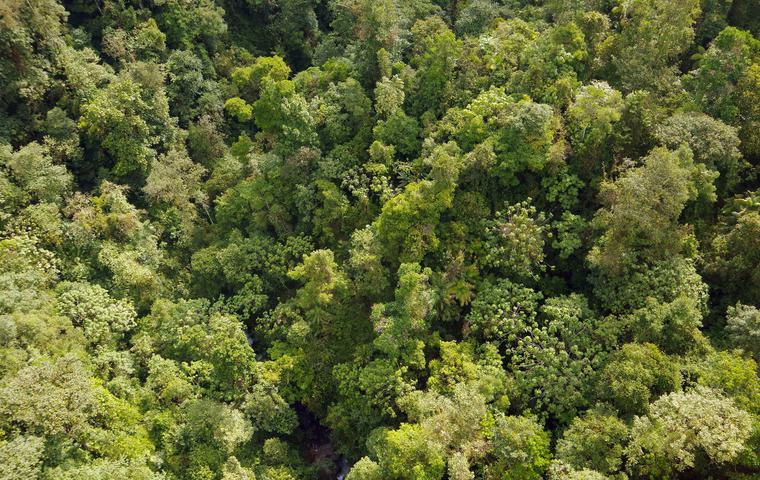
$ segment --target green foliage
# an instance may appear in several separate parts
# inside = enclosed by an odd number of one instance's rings
[[[542,295],[529,288],[513,283],[508,280],[502,280],[495,285],[485,284],[472,303],[472,308],[466,323],[468,330],[474,335],[485,340],[506,340],[513,344],[527,326],[534,323],[538,308],[538,302],[542,299]]]
[[[663,0],[636,0],[632,1],[618,0],[614,4],[612,12],[620,23],[620,33],[610,37],[608,47],[611,54],[610,63],[623,90],[629,92],[638,89],[669,91],[676,87],[678,82],[676,62],[679,56],[687,50],[694,38],[694,24],[700,12],[699,0],[687,0],[680,2],[671,2]]]
[[[386,246],[386,255],[390,258],[398,258],[404,262],[416,261],[422,258],[426,252],[435,248],[439,242],[434,230],[442,213],[451,206],[453,192],[455,188],[460,166],[459,153],[455,145],[449,144],[435,148],[427,162],[433,167],[429,178],[408,184],[402,192],[385,203],[373,226],[382,244]]]
[[[623,462],[623,450],[628,440],[629,432],[628,426],[614,415],[599,409],[589,411],[582,416],[576,417],[560,439],[557,445],[557,458],[578,470],[591,470],[604,474],[614,474],[622,470]]]
[[[726,330],[733,344],[738,347],[743,348],[757,359],[760,359],[760,341],[760,311],[753,306],[739,304],[729,307],[726,315],[727,319]]]
[[[185,471],[196,478],[201,478],[208,472],[220,469],[239,446],[249,440],[253,430],[250,423],[240,411],[226,405],[209,400],[200,400],[184,403],[180,416],[180,422],[167,432],[169,449],[168,462],[171,469],[179,472]]]
[[[616,123],[621,120],[624,104],[622,94],[604,82],[594,82],[590,85],[580,88],[566,113],[570,143],[573,149],[573,156],[579,159],[582,165],[595,169],[599,169],[598,163],[608,156],[609,140],[614,130]]]
[[[760,42],[749,33],[732,27],[728,27],[720,32],[710,45],[708,49],[699,59],[695,68],[686,79],[687,85],[690,89],[696,101],[707,114],[720,119],[730,124],[734,124],[741,113],[742,109],[739,96],[736,91],[736,83],[745,75],[747,70],[760,54]]]
[[[541,310],[538,322],[528,326],[518,335],[516,344],[507,348],[507,355],[511,360],[511,370],[514,375],[518,397],[514,402],[544,416],[549,416],[563,422],[569,422],[588,401],[590,385],[602,354],[602,346],[597,333],[597,322],[584,297],[577,293],[564,297],[555,297],[547,300]]]
[[[0,186],[3,198],[2,205],[3,214],[10,214],[23,205],[42,202],[60,203],[62,198],[71,190],[72,178],[65,166],[57,164],[50,156],[48,149],[37,143],[30,143],[13,153],[8,145],[0,145]]]
[[[123,78],[110,83],[107,88],[100,90],[92,100],[82,106],[82,115],[79,121],[79,127],[94,147],[99,149],[113,165],[113,170],[116,175],[123,176],[136,172],[143,174],[148,171],[151,162],[155,156],[155,148],[159,139],[157,128],[167,128],[158,122],[167,114],[168,106],[165,98],[156,97],[157,104],[144,97],[145,93],[139,84],[128,78]]]
[[[198,217],[198,208],[203,208],[208,216],[207,194],[202,190],[202,179],[206,172],[202,166],[193,163],[185,151],[173,149],[165,154],[159,156],[153,164],[150,173],[146,179],[143,190],[148,199],[171,212],[175,212],[181,218],[184,229],[189,230]]]
[[[698,113],[681,113],[671,117],[655,130],[655,136],[660,143],[670,148],[675,149],[682,145],[687,145],[694,155],[694,161],[720,173],[718,180],[721,191],[732,189],[740,179],[740,174],[744,166],[739,148],[740,140],[735,129],[707,115]]]
[[[587,469],[577,470],[574,469],[570,466],[560,461],[555,461],[551,463],[548,473],[548,478],[551,480],[606,480],[610,477],[596,471]]]
[[[259,57],[252,65],[235,69],[231,75],[232,80],[236,86],[246,97],[246,99],[253,100],[259,95],[267,83],[285,80],[289,77],[291,71],[289,66],[278,56],[270,57]]]
[[[760,381],[758,375],[760,303],[760,44],[756,0],[153,0],[0,0],[0,478],[17,480],[303,480],[316,478],[447,480],[621,480],[693,478],[750,479],[760,467]]]
[[[26,366],[9,378],[5,378],[0,390],[0,406],[4,419],[2,423],[4,429],[15,426],[32,435],[61,436],[82,443],[87,438],[89,423],[98,413],[98,403],[95,391],[90,380],[90,373],[82,362],[72,353],[55,361],[45,360]]]
[[[253,117],[253,108],[242,99],[238,97],[234,97],[225,101],[224,107],[226,112],[238,121],[242,123],[247,122]]]
[[[379,480],[383,479],[381,467],[378,464],[367,457],[363,457],[354,464],[346,477],[347,480]]]
[[[731,397],[738,407],[754,414],[758,413],[758,400],[760,400],[760,379],[756,376],[757,363],[751,359],[744,358],[736,352],[721,351],[712,353],[705,358],[695,369],[698,377],[697,382],[701,385],[720,390]]]
[[[484,266],[510,278],[521,279],[537,278],[539,272],[545,270],[544,259],[544,248],[545,238],[551,235],[545,228],[546,219],[544,213],[540,213],[528,201],[508,206],[505,212],[496,212],[495,218],[485,222],[485,236],[484,247],[486,251],[482,262]]]
[[[746,199],[740,200],[732,205],[726,206],[727,214],[719,225],[720,229],[712,240],[707,263],[706,273],[720,283],[720,289],[730,296],[731,300],[737,300],[752,304],[760,303],[760,291],[755,287],[754,280],[759,275],[756,246],[760,229],[760,214],[755,207],[756,193],[751,192]]]
[[[600,275],[593,280],[595,287],[595,293],[602,303],[604,308],[615,314],[624,314],[644,307],[649,298],[661,303],[670,303],[681,297],[687,298],[699,307],[704,313],[707,309],[708,287],[699,274],[692,260],[675,257],[649,266],[640,265],[626,271],[623,277],[618,276]]]
[[[252,105],[252,114],[257,127],[265,134],[273,136],[277,142],[278,140],[285,152],[292,152],[299,147],[312,145],[316,143],[315,123],[304,98],[296,92],[294,83],[289,80],[276,81],[272,80],[264,83],[260,96]],[[248,112],[246,108],[241,107],[235,111],[242,112]]]
[[[157,20],[160,27],[167,35],[167,41],[173,48],[190,48],[197,42],[202,42],[212,51],[221,35],[226,32],[227,26],[223,20],[224,10],[213,2],[208,0],[194,0],[190,1],[174,0],[168,0],[161,3],[157,16]]]
[[[3,313],[22,312],[33,310],[41,306],[47,299],[46,289],[50,287],[58,277],[59,271],[59,263],[52,252],[41,247],[38,238],[26,236],[15,236],[0,241],[0,273],[2,292],[0,303],[0,309]]]
[[[671,393],[652,403],[649,415],[636,418],[633,423],[630,443],[626,450],[630,470],[640,475],[670,475],[687,469],[705,467],[696,461],[721,463],[733,461],[744,448],[744,443],[751,434],[751,422],[749,414],[737,408],[731,400],[723,397],[716,391],[702,386],[692,391]]]
[[[427,441],[425,433],[421,426],[412,424],[402,424],[397,430],[387,431],[379,431],[372,441],[372,449],[384,471],[392,478],[423,480],[438,480],[444,477],[445,462],[442,452],[433,444]]]
[[[510,84],[535,99],[557,106],[567,104],[574,90],[579,86],[578,77],[584,77],[588,55],[587,47],[584,35],[578,26],[573,23],[556,25],[540,33],[536,41],[529,45],[520,54],[521,69],[515,73],[510,80]]]
[[[686,147],[673,152],[658,147],[646,157],[642,166],[627,171],[616,180],[603,185],[601,195],[605,207],[597,212],[594,221],[596,227],[602,229],[604,233],[590,254],[589,260],[600,268],[615,271],[638,261],[655,261],[687,251],[690,242],[688,233],[681,229],[678,220],[687,202],[703,198],[714,201],[715,195],[712,182],[717,175],[703,166],[694,164],[692,152]]]
[[[661,352],[655,345],[647,344],[627,343],[620,350],[611,355],[600,375],[599,384],[599,397],[604,400],[609,401],[617,410],[621,416],[629,417],[646,413],[650,403],[659,396],[675,391],[681,387],[681,374],[678,365]]]
[[[89,480],[97,480],[103,478],[126,478],[138,480],[164,480],[167,476],[153,471],[146,465],[126,460],[105,460],[101,459],[95,461],[90,464],[72,468],[64,469],[57,469],[51,474],[50,478],[57,480],[72,480],[76,479]]]
[[[398,282],[395,292],[395,301],[384,304],[377,304],[373,307],[371,317],[375,330],[379,335],[374,342],[379,350],[393,357],[401,357],[405,363],[418,364],[424,361],[420,349],[422,345],[418,338],[428,332],[428,317],[432,310],[433,293],[429,286],[430,269],[420,269],[419,264],[409,263],[402,263],[398,271]]]
[[[59,292],[58,307],[61,314],[69,318],[75,326],[82,328],[86,338],[94,345],[100,345],[107,346],[116,341],[135,326],[136,313],[130,301],[112,299],[106,290],[99,286],[80,283],[61,283],[58,287]]]
[[[184,122],[188,122],[193,112],[193,105],[204,90],[204,81],[202,60],[190,51],[184,50],[177,50],[170,55],[167,60],[168,77],[167,96],[170,103],[171,113],[177,116]]]
[[[448,81],[452,74],[456,60],[459,55],[459,44],[454,34],[438,16],[432,16],[427,19],[417,21],[412,28],[413,53],[410,58],[410,63],[416,70],[414,81],[414,94],[410,99],[411,111],[419,116],[429,112],[437,115],[440,111],[443,98]]]
[[[493,461],[484,468],[485,478],[517,480],[540,479],[550,463],[549,436],[532,417],[495,416],[491,440],[493,447],[492,451]]]
[[[10,480],[17,480],[39,478],[41,470],[41,463],[43,455],[44,443],[42,437],[30,436],[19,436],[9,441],[6,441],[0,444],[0,475],[4,478]]]
[[[464,151],[468,152],[479,146],[491,149],[496,156],[495,172],[509,185],[515,183],[515,175],[525,171],[539,171],[556,156],[554,141],[558,126],[558,120],[549,105],[535,103],[527,97],[517,97],[507,96],[504,90],[499,88],[492,88],[483,92],[464,109],[456,107],[449,109],[433,133],[434,139],[453,139]]]

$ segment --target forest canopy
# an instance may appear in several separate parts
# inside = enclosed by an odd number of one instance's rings
[[[534,480],[759,479],[760,471],[760,1],[740,0],[0,0],[0,480]]]

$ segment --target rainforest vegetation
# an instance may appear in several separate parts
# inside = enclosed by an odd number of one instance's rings
[[[760,0],[0,0],[0,480],[516,480],[759,479],[760,466]]]

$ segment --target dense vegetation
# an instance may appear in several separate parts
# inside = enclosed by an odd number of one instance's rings
[[[755,0],[0,0],[0,480],[289,480],[318,478],[448,480],[757,479],[760,473],[760,3]]]

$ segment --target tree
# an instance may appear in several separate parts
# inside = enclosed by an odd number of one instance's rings
[[[760,42],[749,33],[733,27],[727,27],[715,38],[706,52],[700,56],[695,69],[690,72],[686,78],[686,83],[696,102],[705,112],[729,124],[740,128],[739,135],[742,141],[740,148],[745,155],[754,156],[760,151],[757,147],[760,143],[755,132],[760,114],[755,103],[757,97],[756,90],[760,76],[760,67],[756,66],[760,59]]]
[[[616,315],[625,314],[645,307],[650,298],[660,303],[670,303],[681,297],[689,299],[703,313],[707,313],[708,291],[708,286],[699,275],[694,260],[675,257],[650,265],[638,265],[626,270],[623,276],[604,274],[600,274],[592,279],[595,295],[605,309]]]
[[[678,390],[681,385],[681,374],[678,365],[661,352],[655,345],[649,344],[627,343],[620,350],[612,354],[600,374],[599,383],[599,395],[601,399],[609,401],[624,418],[645,414],[651,402],[662,395]],[[594,468],[604,473],[604,469]]]
[[[400,360],[384,358],[371,359],[359,356],[366,349],[357,349],[357,359],[350,363],[337,364],[333,369],[333,375],[336,381],[338,393],[337,400],[329,407],[326,422],[333,431],[333,437],[340,440],[341,449],[351,456],[366,453],[366,442],[372,431],[402,414],[396,401],[415,389],[415,372],[410,366],[401,364]]]
[[[188,131],[187,147],[190,156],[193,161],[207,168],[214,167],[221,163],[228,150],[223,137],[213,119],[210,115],[203,115],[197,122],[189,126]]]
[[[415,391],[400,399],[399,403],[410,419],[416,421],[433,448],[439,450],[447,461],[448,472],[459,478],[471,478],[473,474],[469,466],[480,458],[485,447],[485,436],[481,424],[487,417],[487,398],[482,395],[475,384],[462,382],[457,384],[445,395],[431,391],[426,392]]]
[[[483,32],[497,17],[505,17],[506,10],[497,3],[490,0],[474,0],[466,4],[458,13],[455,24],[455,28],[458,34],[477,36]]]
[[[454,34],[439,17],[433,16],[423,20],[418,20],[412,28],[412,41],[414,46],[410,62],[411,66],[416,69],[414,80],[414,94],[409,98],[410,109],[417,117],[427,113],[437,116],[442,109],[442,102],[448,81],[452,77],[455,63],[460,54],[461,47]]]
[[[726,330],[733,344],[744,349],[758,360],[760,360],[760,312],[756,307],[737,303],[737,306],[729,306],[726,315],[727,319]]]
[[[611,58],[610,63],[618,84],[624,92],[642,89],[658,92],[672,92],[677,86],[677,60],[688,48],[694,38],[694,24],[700,12],[699,0],[688,0],[676,3],[662,0],[639,0],[631,1],[617,0],[613,8],[613,13],[620,23],[621,31],[610,39],[607,53]]]
[[[420,133],[420,127],[418,122],[415,117],[406,115],[401,108],[397,108],[385,119],[378,121],[373,128],[373,137],[383,144],[394,147],[396,151],[408,157],[412,158],[419,152],[420,144],[418,137]]]
[[[176,50],[166,60],[168,81],[166,92],[170,107],[171,113],[179,118],[184,126],[193,118],[193,106],[205,88],[202,60],[190,50]]]
[[[430,375],[427,381],[427,391],[449,396],[469,398],[470,394],[469,389],[474,389],[479,397],[471,401],[478,403],[482,401],[500,406],[506,405],[509,401],[504,392],[508,379],[502,367],[502,358],[494,344],[486,344],[475,349],[475,344],[471,342],[463,342],[457,343],[452,341],[439,343],[440,357],[431,360],[428,365]],[[460,408],[470,408],[464,406]]]
[[[0,297],[0,311],[4,313],[31,311],[40,307],[49,298],[46,291],[58,279],[60,264],[55,255],[50,251],[40,246],[39,239],[24,235],[18,235],[0,241],[0,274],[2,293]]]
[[[519,66],[520,58],[524,50],[534,42],[538,35],[535,25],[520,18],[509,18],[507,19],[497,19],[489,35],[484,37],[483,55],[488,69],[491,73],[494,85],[501,86],[508,82]]]
[[[586,40],[582,31],[574,22],[555,25],[539,34],[535,41],[522,51],[520,57],[520,69],[510,78],[510,85],[520,91],[539,101],[557,106],[566,106],[574,92],[580,85],[579,79],[583,80],[586,76],[588,53]]]
[[[254,429],[267,432],[285,434],[291,433],[298,426],[298,420],[295,411],[291,409],[289,405],[281,396],[274,385],[263,383],[258,383],[251,388],[251,392],[246,395],[244,406],[244,410],[251,419],[253,424]]]
[[[320,111],[317,128],[321,143],[326,150],[336,148],[341,145],[358,153],[365,148],[370,132],[372,102],[358,81],[353,78],[349,77],[339,82],[331,82],[319,96],[311,100],[312,107]]]
[[[510,371],[514,376],[516,390],[513,403],[537,414],[543,419],[551,418],[561,423],[568,423],[589,401],[590,387],[603,354],[598,323],[585,298],[577,293],[566,296],[547,299],[536,322],[523,330],[512,345],[507,345],[505,356],[510,359]]]
[[[732,0],[707,0],[701,2],[701,17],[698,22],[696,32],[695,43],[699,45],[706,45],[716,37],[728,24],[729,20],[728,16],[735,2]]]
[[[337,34],[336,41],[344,43],[348,42],[355,43],[354,51],[368,53],[357,58],[358,68],[364,85],[373,85],[379,78],[380,69],[378,53],[382,48],[388,52],[397,53],[404,27],[408,28],[415,19],[405,15],[403,3],[390,0],[384,0],[380,3],[364,0],[339,0],[332,4],[334,16],[331,26]],[[420,2],[427,11],[420,11],[419,15],[433,11],[432,3]],[[410,10],[417,6],[412,4]]]
[[[347,480],[379,480],[383,479],[381,467],[376,462],[365,456],[358,460],[352,467],[346,477]]]
[[[206,173],[206,169],[192,161],[184,150],[173,149],[168,152],[159,156],[153,163],[150,173],[146,179],[143,191],[147,197],[161,206],[166,205],[170,211],[176,211],[186,231],[189,231],[193,223],[197,220],[199,208],[204,210],[208,216],[207,194],[202,190],[202,180]]]
[[[329,313],[326,309],[333,305],[335,295],[347,286],[343,274],[339,271],[332,252],[328,250],[319,250],[304,256],[304,262],[289,272],[289,276],[294,279],[303,281],[304,285],[299,291],[296,298],[296,302],[305,312],[307,317],[315,326],[326,327],[329,320]]]
[[[642,166],[629,170],[614,181],[603,184],[600,196],[604,207],[598,211],[594,219],[594,225],[604,231],[589,256],[590,262],[600,268],[616,271],[636,260],[655,261],[665,256],[685,252],[689,244],[689,235],[677,222],[687,202],[703,198],[714,200],[715,196],[713,184],[716,174],[701,165],[694,165],[692,152],[686,147],[673,152],[663,148],[655,148],[644,160]]]
[[[63,212],[70,221],[67,225],[66,250],[74,253],[73,257],[87,258],[90,266],[88,272],[97,276],[116,297],[129,296],[138,310],[147,309],[161,290],[163,278],[158,271],[164,260],[155,230],[146,217],[146,212],[138,209],[127,200],[128,187],[104,181],[99,186],[98,195],[87,195],[80,193],[72,197]]]
[[[760,62],[754,64],[748,69],[746,74],[739,82],[737,90],[740,92],[740,96],[742,108],[740,131],[741,145],[743,151],[747,156],[756,157],[760,154],[760,135],[757,134],[757,130],[760,125],[760,108],[757,103],[760,98],[758,92],[760,85]]]
[[[196,400],[183,405],[180,420],[168,433],[167,454],[169,467],[177,473],[186,472],[190,475],[203,475],[203,471],[220,471],[230,457],[238,447],[250,439],[253,431],[250,421],[246,419],[243,413],[225,404],[207,400]]]
[[[42,358],[38,363],[28,365],[12,376],[4,378],[0,390],[0,409],[3,413],[3,428],[14,427],[19,428],[28,434],[49,437],[61,436],[82,444],[85,440],[91,422],[100,411],[95,391],[90,382],[90,373],[85,365],[72,353],[53,361]]]
[[[387,269],[382,263],[382,247],[375,234],[369,226],[363,229],[355,230],[351,237],[351,244],[350,255],[346,267],[354,280],[354,286],[359,292],[371,297],[377,297],[389,286],[389,273]]]
[[[238,89],[248,101],[254,101],[260,94],[266,83],[272,81],[276,82],[286,80],[290,75],[291,69],[280,56],[275,55],[270,57],[258,57],[252,65],[236,68],[231,75],[232,79]]]
[[[98,459],[89,464],[86,464],[64,469],[60,468],[54,470],[50,477],[51,479],[60,480],[73,480],[77,479],[86,480],[97,480],[103,478],[127,478],[139,480],[164,480],[166,477],[163,473],[155,472],[147,465],[127,460],[118,460]]]
[[[494,459],[484,467],[485,478],[492,479],[525,480],[540,479],[549,465],[550,458],[549,445],[549,436],[541,427],[534,418],[497,415],[495,419],[491,441],[492,447],[489,457]]]
[[[700,363],[693,365],[698,384],[720,390],[734,401],[737,406],[753,414],[757,414],[760,409],[760,378],[756,375],[757,365],[754,360],[741,356],[738,351],[719,351],[708,354]]]
[[[126,300],[117,300],[112,298],[105,289],[97,285],[81,283],[62,283],[58,285],[59,294],[58,301],[58,307],[61,313],[69,318],[75,326],[82,328],[88,341],[94,346],[113,346],[128,332],[135,326],[136,313],[131,303]]]
[[[485,251],[482,262],[483,266],[494,270],[510,278],[517,279],[536,279],[539,273],[545,270],[544,260],[545,256],[544,249],[545,239],[551,235],[546,229],[546,216],[542,213],[538,213],[537,209],[528,201],[513,205],[509,205],[504,212],[496,212],[494,219],[485,221],[485,233]]]
[[[72,177],[64,165],[57,164],[51,157],[48,149],[37,143],[31,143],[13,152],[9,145],[0,145],[0,187],[3,193],[2,207],[5,213],[10,213],[28,204],[41,202],[60,203],[70,191],[72,186]]]
[[[442,213],[450,207],[460,167],[459,151],[454,144],[445,144],[434,149],[428,161],[432,167],[430,178],[408,184],[402,192],[386,202],[372,226],[386,250],[386,258],[398,258],[403,262],[416,261],[422,258],[424,254],[436,248],[438,240],[435,234],[435,228]]]
[[[2,112],[0,140],[4,143],[23,138],[28,130],[28,125],[47,92],[52,85],[50,76],[55,72],[56,56],[65,45],[67,10],[59,3],[51,0],[47,0],[34,4],[13,0],[2,5],[2,33],[0,37],[0,75],[4,80],[0,90],[0,108]]]
[[[610,139],[613,134],[616,123],[621,120],[624,106],[622,94],[605,83],[597,81],[580,88],[576,94],[575,98],[566,111],[567,126],[574,157],[585,167],[589,168],[593,171],[597,171],[602,167],[599,163],[609,158],[609,151]]]
[[[97,158],[105,157],[117,176],[125,176],[133,173],[144,174],[149,170],[150,165],[156,154],[155,148],[159,141],[158,129],[164,129],[168,126],[159,122],[168,120],[168,104],[164,95],[160,95],[153,99],[146,98],[146,90],[138,83],[129,78],[124,77],[114,81],[105,88],[98,91],[93,98],[82,106],[82,115],[79,121],[79,127],[94,150],[93,154]]]
[[[154,351],[167,358],[182,362],[198,362],[198,365],[205,365],[201,375],[209,392],[214,392],[222,398],[241,399],[253,383],[256,373],[256,364],[255,353],[249,344],[241,323],[235,316],[209,312],[208,302],[201,300],[182,300],[175,303],[163,299],[154,303],[149,316],[141,322],[138,335],[142,335],[153,345]]]
[[[592,470],[605,475],[613,475],[621,471],[623,467],[623,452],[628,440],[629,432],[628,426],[614,415],[601,409],[587,411],[584,415],[575,418],[558,442],[557,447],[557,458],[576,469],[581,470]]]
[[[294,302],[303,314],[306,330],[314,339],[307,343],[306,337],[294,338],[290,341],[296,349],[296,367],[297,385],[305,401],[316,411],[325,411],[336,386],[331,382],[333,368],[338,364],[349,361],[353,350],[352,342],[368,337],[370,333],[370,322],[352,320],[345,308],[348,295],[348,282],[343,272],[336,263],[333,252],[329,250],[317,250],[308,255],[304,255],[302,263],[289,272],[289,276],[303,283],[294,298]]]
[[[699,387],[691,391],[671,393],[654,402],[650,407],[649,415],[635,418],[632,428],[631,442],[626,449],[630,472],[641,475],[671,475],[691,469],[699,469],[730,462],[736,458],[743,448],[752,431],[750,416],[719,393],[706,387]]]
[[[472,307],[465,324],[466,332],[485,340],[516,342],[519,337],[529,325],[534,324],[542,294],[531,289],[512,282],[508,280],[502,280],[495,284],[484,284],[479,291],[472,303]]]
[[[371,440],[371,451],[376,456],[381,467],[391,478],[423,480],[442,480],[445,470],[445,460],[439,446],[428,441],[421,425],[404,423],[396,430],[377,432]]]
[[[238,97],[233,97],[226,100],[224,104],[225,111],[239,122],[244,123],[250,121],[253,117],[253,107],[247,103],[242,99]]]
[[[726,214],[720,223],[721,228],[712,239],[707,259],[706,272],[707,277],[713,279],[720,290],[729,296],[729,301],[741,301],[751,304],[760,303],[760,290],[755,287],[754,279],[760,276],[760,261],[757,244],[760,230],[760,214],[756,207],[756,194],[750,192],[746,198],[733,202],[726,207]]]
[[[491,150],[496,157],[495,166],[491,170],[504,184],[512,186],[517,182],[516,176],[523,172],[537,172],[542,170],[546,164],[556,160],[559,147],[555,139],[559,126],[559,120],[549,105],[533,102],[528,96],[508,96],[503,88],[493,87],[482,92],[465,108],[450,108],[431,134],[439,141],[454,140],[465,154],[475,150],[477,146]]]
[[[426,334],[429,326],[429,315],[432,311],[433,301],[433,293],[429,285],[430,270],[421,268],[419,264],[402,263],[398,271],[398,283],[396,288],[394,301],[384,304],[377,304],[373,306],[371,318],[373,322],[375,331],[378,335],[374,342],[377,349],[392,358],[400,359],[403,364],[421,366],[424,362],[423,354],[421,350],[422,344],[420,338]]]
[[[681,145],[687,145],[694,155],[694,162],[703,164],[709,169],[721,173],[717,180],[719,192],[730,191],[740,179],[740,174],[745,166],[739,149],[740,142],[736,129],[725,124],[704,114],[691,112],[676,114],[669,118],[655,130],[655,137],[663,145],[671,149],[676,149]]]
[[[0,476],[5,479],[13,480],[36,479],[40,477],[41,472],[44,443],[44,439],[36,436],[18,436],[8,441],[4,441],[0,446]]]
[[[157,403],[165,405],[180,405],[185,401],[196,396],[198,388],[191,383],[191,379],[187,372],[180,368],[179,364],[175,361],[163,358],[159,355],[153,355],[147,362],[147,366],[148,374],[145,381],[145,386],[149,391],[153,393],[154,399]]]
[[[560,461],[553,461],[549,467],[548,476],[548,480],[608,480],[609,477],[597,471],[587,469],[577,470],[574,469],[570,466]]]
[[[760,57],[760,42],[749,33],[733,27],[727,27],[718,34],[704,54],[700,56],[695,69],[691,71],[685,79],[686,85],[704,112],[721,120],[731,125],[736,124],[742,110],[736,84],[746,73],[748,69]]]
[[[169,46],[173,48],[191,49],[195,43],[203,43],[208,51],[213,52],[218,42],[220,36],[226,32],[227,26],[224,20],[224,10],[213,2],[209,0],[193,0],[189,1],[175,0],[168,0],[160,5],[156,17],[161,30],[166,33]]]

